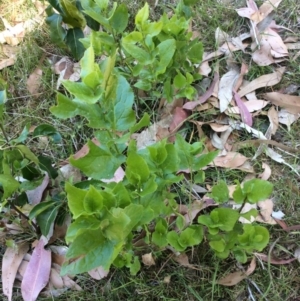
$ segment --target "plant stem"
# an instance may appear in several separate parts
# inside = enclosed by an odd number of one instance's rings
[[[9,139],[6,133],[2,123],[0,123],[0,128],[7,143],[9,143]]]

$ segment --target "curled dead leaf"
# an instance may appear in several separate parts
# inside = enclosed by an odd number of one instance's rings
[[[142,261],[144,265],[149,266],[155,265],[155,263],[154,259],[152,255],[152,253],[149,253],[142,255]]]

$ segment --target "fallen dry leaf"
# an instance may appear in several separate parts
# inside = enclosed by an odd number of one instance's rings
[[[235,152],[229,152],[224,156],[220,156],[216,157],[210,165],[212,166],[216,165],[215,166],[233,169],[238,167],[244,164],[248,159],[248,158],[239,153]]]
[[[272,92],[268,93],[265,93],[264,96],[265,99],[268,100],[274,104],[280,106],[284,108],[289,112],[293,114],[299,114],[300,112],[300,98],[299,96],[295,96],[284,94],[283,94],[276,92]]]
[[[8,247],[5,252],[2,259],[2,286],[3,294],[8,297],[8,300],[11,301],[12,299],[12,295],[13,285],[20,265],[25,255],[29,249],[29,244],[26,242],[18,245],[17,244],[17,248],[12,248]]]
[[[41,184],[41,185],[34,189],[25,192],[27,196],[29,204],[34,205],[39,204],[42,199],[42,198],[44,191],[48,185],[50,179],[47,173],[46,173],[42,183]]]
[[[31,95],[34,95],[38,93],[41,83],[42,76],[43,72],[38,66],[30,75],[28,78],[26,83],[27,89]]]
[[[232,92],[239,77],[239,73],[236,69],[231,69],[231,70],[223,75],[220,80],[219,87],[218,95],[220,107],[220,112],[224,112],[228,107],[230,103],[233,98],[233,92]]]
[[[274,136],[279,126],[278,112],[277,111],[273,105],[272,105],[270,109],[268,111],[268,116],[270,123],[272,127],[272,132],[270,133]]]
[[[37,298],[40,292],[47,284],[49,280],[51,267],[51,252],[44,249],[44,247],[47,242],[46,237],[41,237],[38,243],[33,252],[22,280],[21,288],[22,296],[25,301],[35,301]]]
[[[88,273],[93,279],[100,280],[106,277],[109,273],[109,271],[104,270],[102,266],[95,268],[89,271],[88,272]]]
[[[266,200],[258,202],[257,204],[260,209],[260,216],[259,214],[256,218],[256,222],[257,221],[269,224],[276,224],[276,222],[273,218],[272,216],[273,210],[274,205],[272,200],[270,199],[266,199]]]
[[[234,98],[237,105],[239,109],[239,111],[241,115],[242,121],[249,126],[252,126],[253,122],[252,116],[249,111],[247,107],[241,99],[238,93],[234,91],[233,90],[234,96]]]
[[[297,260],[297,258],[285,259],[278,259],[267,255],[262,253],[254,253],[255,256],[259,259],[266,262],[270,262],[271,264],[278,265],[283,265],[288,264],[296,260]]]
[[[182,266],[192,269],[197,269],[194,265],[190,264],[189,261],[188,257],[185,253],[181,253],[181,254],[176,256],[175,254],[172,258],[178,263]]]
[[[253,273],[256,267],[256,262],[255,257],[253,257],[246,271],[239,271],[231,273],[227,275],[223,278],[217,281],[218,284],[226,286],[233,286],[235,285],[246,278]]]
[[[142,255],[142,261],[144,265],[149,266],[155,265],[155,263],[154,259],[152,255],[152,253],[149,253]]]
[[[271,169],[269,165],[265,163],[264,164],[263,162],[262,167],[264,170],[259,176],[262,180],[268,180],[271,175],[272,171],[271,173]]]
[[[287,126],[289,132],[291,130],[291,126],[294,122],[298,120],[300,116],[300,113],[296,114],[293,114],[289,112],[285,109],[283,109],[278,112],[278,117],[279,123],[284,124]]]
[[[62,289],[64,287],[64,283],[62,278],[59,273],[55,268],[51,268],[50,276],[49,280],[49,284],[53,286],[54,288],[58,289]]]
[[[269,74],[263,75],[255,79],[245,86],[240,90],[238,92],[241,98],[247,94],[260,88],[269,87],[278,84],[281,80],[286,68],[284,67],[280,67],[282,68],[278,68],[275,72]],[[267,100],[272,100],[267,98]]]
[[[249,112],[252,112],[257,111],[262,109],[270,102],[262,100],[261,100],[255,99],[257,100],[253,100],[243,101],[244,106],[246,107]],[[227,111],[232,114],[240,114],[240,111],[238,106],[233,106],[235,107],[229,107]]]

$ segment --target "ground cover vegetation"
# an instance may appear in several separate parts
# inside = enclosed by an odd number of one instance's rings
[[[0,40],[2,44],[0,110],[1,124],[1,148],[0,152],[2,280],[3,294],[10,300],[67,299],[187,300],[297,300],[299,283],[298,211],[299,203],[299,128],[300,104],[298,79],[300,6],[294,1],[211,1],[183,0],[171,2],[137,3],[129,2],[52,0],[48,2],[34,1],[20,1],[15,5],[4,2]]]

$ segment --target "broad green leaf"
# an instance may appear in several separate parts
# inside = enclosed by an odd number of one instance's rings
[[[103,231],[105,236],[110,240],[115,242],[119,242],[123,241],[126,237],[127,233],[122,230],[126,229],[129,225],[131,220],[125,212],[124,209],[118,208],[114,208],[110,213],[109,220],[109,224]]]
[[[66,44],[70,50],[73,56],[76,60],[80,60],[84,54],[85,49],[83,45],[80,41],[81,38],[84,38],[84,35],[82,29],[78,28],[70,28],[72,29],[68,29],[67,34],[65,40]]]
[[[158,246],[158,247],[162,248],[166,246],[168,242],[167,241],[167,232],[168,232],[166,220],[160,219],[157,223],[155,227],[155,230],[152,234],[152,242]]]
[[[237,260],[238,261],[242,263],[246,263],[247,261],[247,256],[245,252],[246,251],[240,250],[233,250],[233,253],[235,257]]]
[[[217,208],[213,210],[210,214],[213,223],[215,224],[219,224],[219,228],[224,231],[231,231],[236,223],[239,217],[239,213],[236,211],[230,208],[226,208],[220,207],[222,208]]]
[[[162,74],[165,73],[166,69],[171,61],[175,52],[176,48],[176,41],[173,39],[169,39],[160,43],[157,47],[159,55],[159,62],[156,71],[156,75]]]
[[[145,113],[138,123],[137,123],[133,126],[130,128],[130,132],[131,134],[136,132],[140,130],[140,129],[149,125],[150,121],[150,115],[149,117],[148,113]]]
[[[24,156],[31,161],[38,165],[39,164],[39,160],[27,146],[23,145],[17,145],[16,148],[19,149]]]
[[[139,29],[142,28],[143,23],[144,23],[148,20],[149,14],[149,6],[147,2],[146,2],[142,9],[140,9],[137,13],[135,17],[135,24]]]
[[[51,228],[57,216],[60,206],[58,205],[54,206],[52,206],[48,208],[39,214],[36,218],[37,223],[39,226],[43,235],[46,237],[48,235]]]
[[[141,42],[143,40],[143,36],[142,33],[141,33],[137,31],[132,31],[134,32],[131,32],[124,37],[122,38],[122,42],[126,44],[134,44],[138,42]]]
[[[217,203],[223,203],[228,201],[229,199],[229,190],[227,185],[226,182],[222,181],[220,181],[215,185],[213,186],[212,191],[210,195]]]
[[[147,65],[151,63],[152,61],[150,54],[146,51],[140,47],[136,45],[131,43],[127,43],[122,40],[122,45],[126,52],[131,56],[141,63],[145,65]],[[160,73],[164,73],[164,71],[163,71]]]
[[[81,4],[84,10],[84,13],[88,15],[102,25],[107,29],[109,26],[109,22],[107,18],[105,17],[104,16],[103,10],[105,5],[105,1],[100,0],[96,1],[96,3],[92,0],[81,0]]]
[[[61,142],[62,138],[58,131],[52,126],[48,124],[41,124],[34,129],[33,133],[33,137],[42,136],[48,136],[52,138],[55,143],[57,143]]]
[[[47,202],[42,202],[38,204],[33,207],[29,214],[29,218],[32,220],[44,211],[50,208],[51,207],[53,207],[58,204],[57,203],[56,201],[45,201]]]
[[[65,44],[64,40],[66,36],[66,31],[62,26],[62,19],[61,15],[56,14],[52,14],[52,15],[47,17],[46,19],[46,23],[50,26],[50,37],[51,41],[57,45],[62,48],[65,48]]]
[[[55,115],[56,117],[64,119],[75,117],[77,115],[85,117],[89,122],[89,126],[93,128],[105,128],[109,127],[105,120],[104,115],[99,106],[95,104],[93,105],[88,104],[80,102],[76,99],[72,100],[59,92],[57,95],[57,106],[52,106],[50,109],[51,113]]]
[[[76,82],[66,81],[66,80],[62,82],[65,88],[72,94],[76,97],[76,99],[84,104],[94,104],[99,101],[100,98],[103,90],[100,88],[94,90],[89,87],[82,82]]]
[[[158,35],[161,31],[163,26],[163,22],[161,21],[157,22],[145,23],[143,26],[143,30],[144,34],[150,37],[153,37]]]
[[[206,154],[203,154],[194,158],[195,162],[194,164],[195,166],[195,170],[198,170],[205,167],[214,160],[217,156],[219,152],[220,151],[212,151]]]
[[[185,227],[186,223],[185,219],[182,215],[178,214],[180,215],[177,215],[176,222],[176,227],[180,230],[181,230]]]
[[[134,257],[134,262],[130,264],[130,274],[134,276],[135,275],[137,274],[141,267],[140,262],[137,256]]]
[[[68,204],[69,207],[72,214],[73,214],[73,218],[77,219],[79,217],[84,214],[85,214],[84,200],[87,194],[87,191],[85,190],[80,189],[73,186],[69,183],[67,182],[65,186],[65,190],[67,194]]]
[[[162,169],[165,174],[169,174],[178,171],[179,167],[180,160],[178,154],[174,145],[172,144],[166,144],[166,148],[165,146],[168,155],[166,159],[161,166]]]
[[[2,186],[4,191],[3,195],[2,200],[4,200],[9,197],[18,189],[19,185],[20,185],[18,181],[15,180],[12,176],[5,174],[0,174],[0,183]]]
[[[244,193],[242,188],[241,187],[240,183],[237,183],[237,185],[235,191],[233,193],[233,197],[234,201],[238,204],[242,204],[244,201],[246,197],[246,194]]]
[[[17,143],[15,144],[22,143],[27,139],[29,132],[30,126],[29,122],[28,124],[26,124],[18,138],[11,140],[12,143]],[[1,99],[0,101],[1,104]],[[1,120],[1,116],[0,118]],[[0,97],[1,98],[1,95]]]
[[[186,248],[186,247],[181,245],[180,243],[179,245],[178,239],[179,241],[179,236],[177,232],[173,231],[169,231],[171,232],[168,232],[167,237],[167,242],[176,250],[180,252],[184,251]]]
[[[146,91],[150,91],[152,87],[152,85],[150,81],[148,80],[139,80],[134,84],[134,88],[135,87],[141,90]]]
[[[114,30],[118,33],[122,33],[126,28],[128,23],[128,10],[126,4],[122,3],[117,7],[112,16],[109,20],[109,23]]]
[[[202,226],[198,225],[192,225],[181,232],[179,236],[179,241],[178,239],[179,244],[185,247],[198,245],[202,240],[203,238],[203,230]]]
[[[84,215],[80,215],[68,228],[66,238],[65,238],[67,243],[74,241],[74,239],[82,233],[87,230],[94,230],[99,229],[101,224],[100,220],[99,220],[93,216],[89,215],[89,216]]]
[[[38,155],[39,165],[40,169],[47,172],[50,177],[50,178],[54,179],[58,176],[58,172],[57,171],[52,165],[52,160],[48,157],[41,155],[39,157]]]
[[[257,210],[253,208],[252,209],[244,213],[241,213],[240,216],[250,221],[251,221],[251,217],[255,218],[257,217],[259,213],[258,210]]]
[[[243,191],[247,196],[247,200],[248,202],[253,204],[266,199],[270,196],[273,190],[273,185],[269,182],[265,180],[257,179],[252,179],[252,180],[245,182],[243,186]]]
[[[183,88],[186,84],[187,83],[186,80],[185,76],[183,76],[179,71],[178,73],[175,77],[173,82],[175,87],[179,89]]]
[[[212,247],[211,248],[218,252],[220,252],[220,253],[224,251],[226,246],[225,241],[222,239],[219,240],[213,241],[208,242],[210,243],[208,244]]]
[[[200,1],[201,0],[183,0],[183,3],[186,5],[193,5]]]
[[[115,156],[108,152],[96,146],[93,142],[89,141],[87,144],[89,150],[88,154],[83,157],[76,160],[72,155],[70,158],[70,163],[74,166],[78,168],[82,171],[88,176],[98,180],[104,179],[108,179],[112,178],[117,168],[123,163],[124,163],[125,159],[123,155]]]
[[[97,267],[102,266],[104,270],[109,270],[110,266],[116,257],[116,253],[120,253],[121,245],[117,245],[107,239],[103,236],[99,230],[86,230],[75,238],[68,251],[66,255],[67,259],[72,259],[69,265],[65,264],[62,266],[61,275],[72,274],[78,274],[86,272],[92,269]]]
[[[135,184],[139,184],[143,183],[147,181],[150,175],[150,172],[147,164],[144,159],[140,155],[132,153],[131,155],[130,153],[126,161],[127,166],[125,172],[128,179],[130,183]]]
[[[188,59],[192,62],[195,63],[200,63],[202,61],[203,53],[203,44],[200,42],[199,42],[195,44],[188,50],[187,55]]]
[[[94,187],[91,185],[83,201],[83,206],[85,210],[88,214],[100,213],[101,210],[103,206],[103,197],[101,193]]]
[[[64,23],[70,24],[72,26],[76,28],[83,28],[86,26],[86,22],[84,17],[83,15],[76,6],[76,1],[72,0],[59,0],[62,12],[62,15]]]

